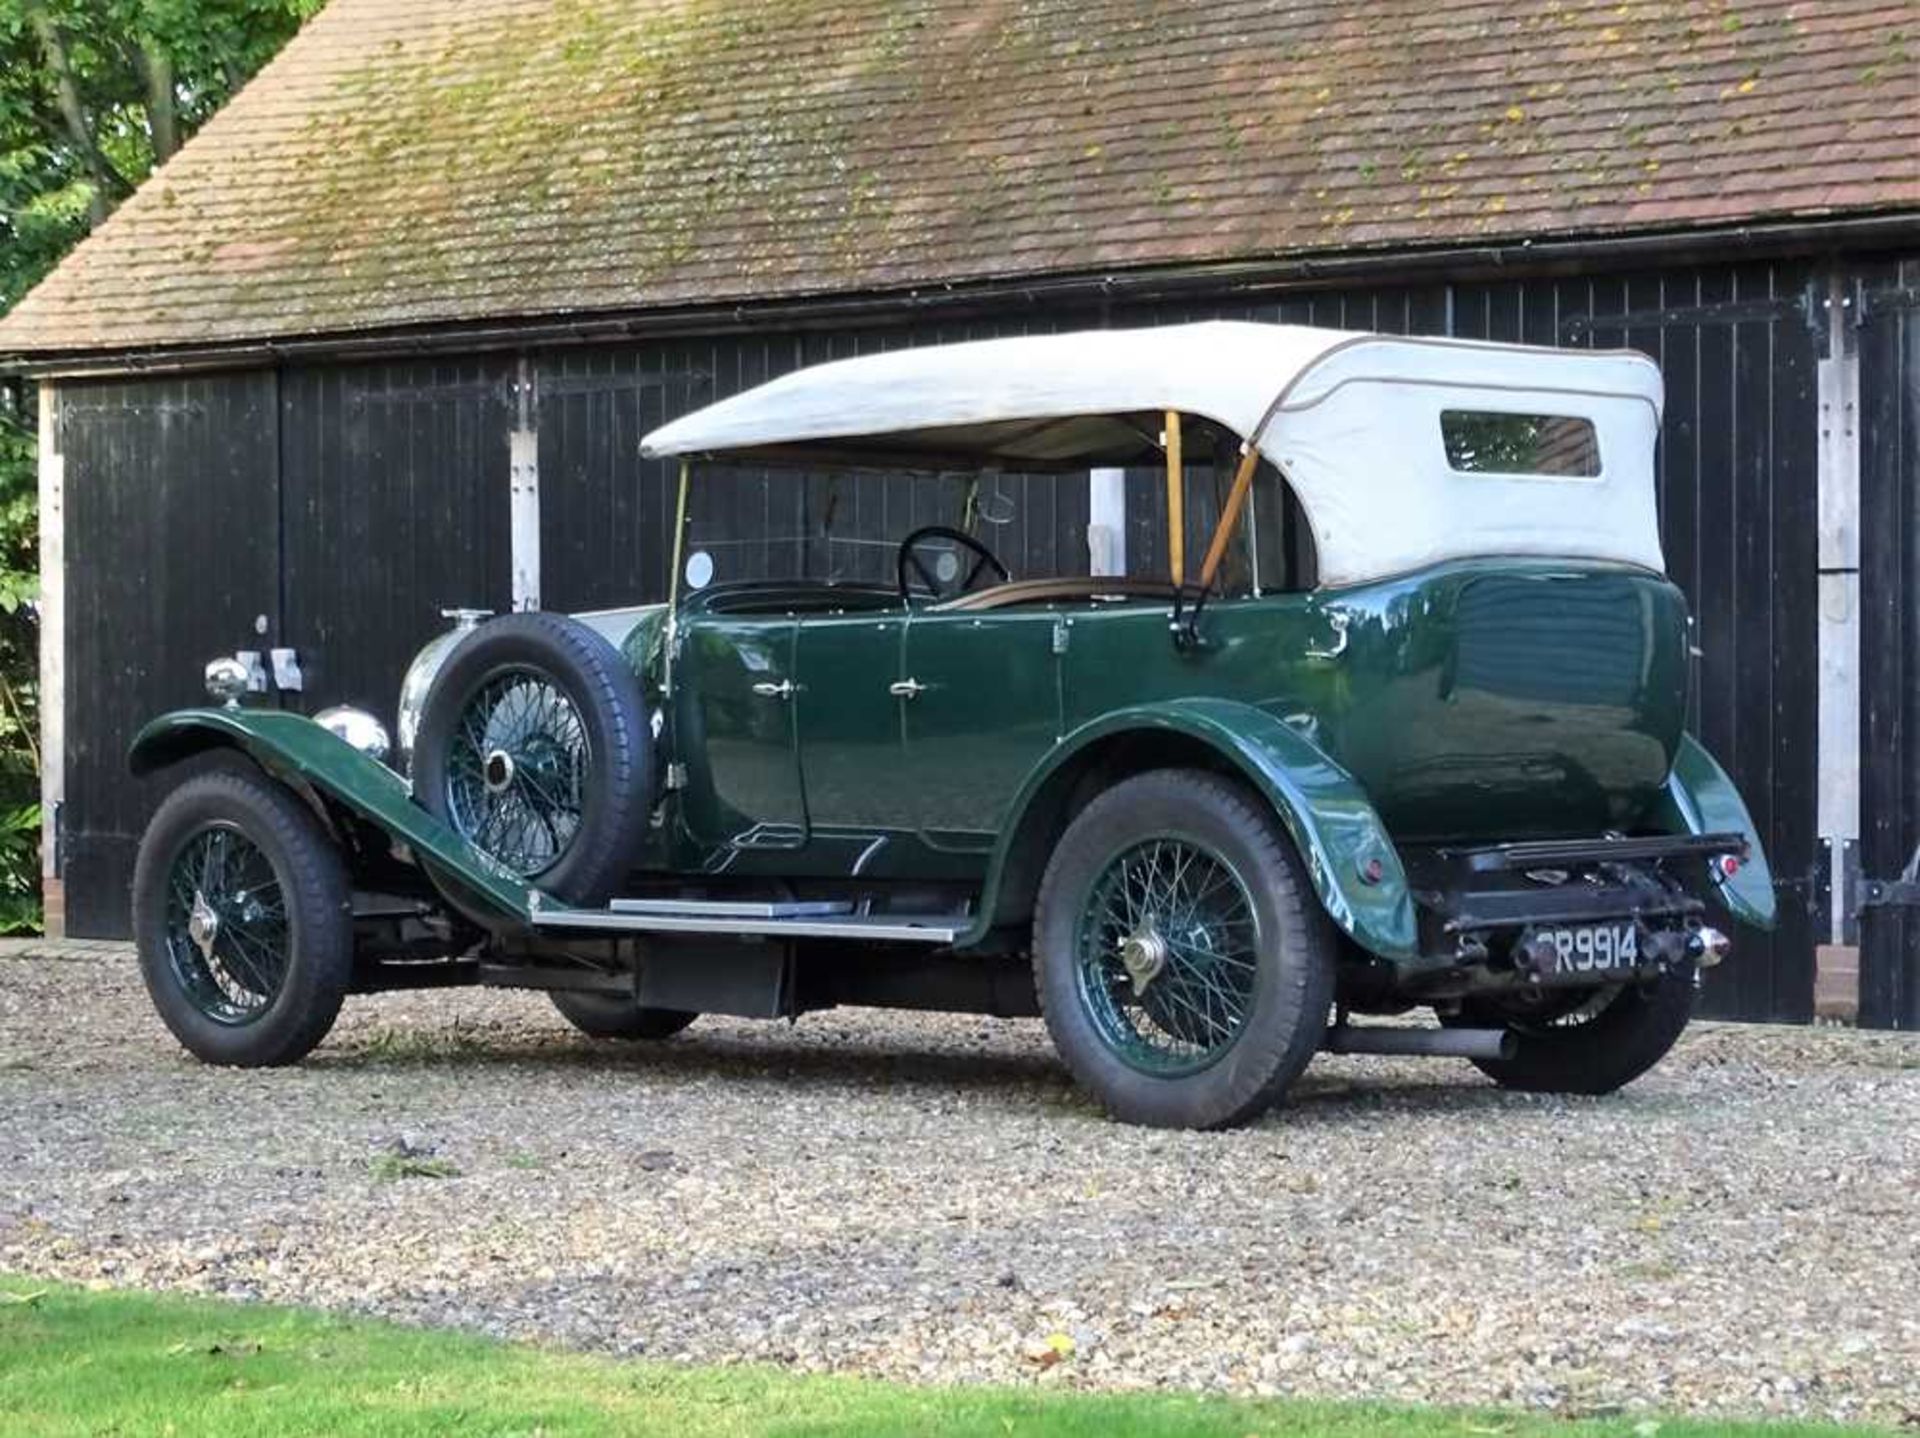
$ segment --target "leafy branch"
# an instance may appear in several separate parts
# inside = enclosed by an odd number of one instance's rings
[[[0,0],[0,315],[16,303],[271,57],[323,0]],[[30,386],[0,381],[0,932],[33,931],[39,924],[40,831],[38,694],[37,397]]]

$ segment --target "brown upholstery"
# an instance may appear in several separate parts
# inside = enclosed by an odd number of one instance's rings
[[[1088,600],[1107,595],[1156,597],[1171,601],[1175,596],[1175,587],[1166,580],[1114,576],[1084,577],[1067,576],[1012,581],[961,596],[929,607],[934,612],[977,612],[1030,603]]]

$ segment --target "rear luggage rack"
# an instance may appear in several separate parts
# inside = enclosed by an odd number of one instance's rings
[[[1527,841],[1472,848],[1438,850],[1436,856],[1480,873],[1511,871],[1537,868],[1692,857],[1709,858],[1729,854],[1745,859],[1749,848],[1745,837],[1735,831],[1692,835],[1668,836],[1614,836],[1590,839]]]
[[[1561,925],[1627,919],[1682,919],[1701,912],[1704,906],[1690,895],[1645,880],[1604,886],[1568,885],[1561,887],[1474,892],[1431,896],[1430,908],[1442,919],[1443,933],[1456,934],[1493,929],[1517,929],[1540,924]]]

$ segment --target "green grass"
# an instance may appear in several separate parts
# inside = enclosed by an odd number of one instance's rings
[[[1054,1389],[914,1388],[858,1379],[801,1377],[758,1367],[697,1368],[612,1360],[288,1309],[75,1288],[0,1277],[0,1434],[230,1435],[251,1434],[629,1434],[885,1437],[930,1434],[1012,1438],[1249,1438],[1608,1438],[1808,1438],[1854,1431],[1813,1425],[1734,1424],[1634,1418],[1573,1422],[1541,1417],[1314,1403],[1210,1400],[1172,1395],[1088,1395]]]
[[[382,1153],[370,1161],[369,1170],[374,1179],[385,1182],[414,1178],[439,1179],[460,1176],[461,1170],[451,1161],[418,1154]]]

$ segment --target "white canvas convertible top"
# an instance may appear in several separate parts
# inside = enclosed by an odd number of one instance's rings
[[[1215,421],[1258,446],[1291,483],[1314,532],[1321,584],[1341,586],[1471,555],[1521,555],[1617,560],[1661,571],[1653,461],[1664,389],[1653,361],[1638,353],[1564,350],[1225,321],[1003,339],[886,352],[803,369],[678,419],[645,437],[643,454],[796,457],[813,453],[866,460],[1047,468],[1148,461],[1158,431],[1137,421],[1170,409]],[[1598,474],[1555,475],[1460,472],[1451,465],[1440,425],[1443,411],[1563,417],[1591,421],[1599,449]]]

